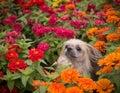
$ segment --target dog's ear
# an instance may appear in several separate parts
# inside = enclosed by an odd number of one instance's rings
[[[60,65],[68,65],[69,60],[68,59],[65,54],[65,43],[64,46],[63,46],[59,57],[58,58],[57,63],[58,67]]]
[[[99,52],[101,51],[99,51],[91,45],[89,44],[85,44],[87,45],[87,49],[88,55],[90,59],[91,62],[93,63],[97,63],[98,60],[102,58],[102,54]]]

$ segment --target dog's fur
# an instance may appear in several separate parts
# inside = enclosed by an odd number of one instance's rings
[[[102,59],[102,57],[101,53],[92,46],[89,44],[85,42],[78,39],[71,39],[65,42],[60,55],[57,61],[57,66],[64,65],[69,65],[69,62],[71,62],[74,69],[75,67],[79,72],[79,73],[83,74],[86,73],[91,75],[91,76],[95,81],[96,77],[95,72],[96,74],[96,72],[99,68],[97,64],[98,61],[101,57]]]

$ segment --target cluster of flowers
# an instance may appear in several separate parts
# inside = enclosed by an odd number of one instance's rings
[[[97,81],[96,82],[89,78],[82,77],[77,70],[72,68],[68,68],[68,69],[62,71],[62,72],[54,81],[50,82],[46,82],[38,80],[34,80],[32,84],[34,88],[34,89],[38,89],[41,86],[48,86],[48,90],[47,91],[51,93],[82,93],[87,92],[92,93],[96,91],[96,92],[101,93],[110,93],[114,90],[114,86],[108,79],[104,78]],[[70,86],[67,86],[68,85]]]

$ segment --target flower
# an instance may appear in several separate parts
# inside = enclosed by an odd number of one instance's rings
[[[58,37],[65,38],[73,38],[74,36],[74,31],[66,29],[67,28],[59,27],[61,28],[58,27],[56,28],[54,28],[53,31],[54,31],[56,36]]]
[[[115,4],[116,4],[120,5],[120,0],[113,0]]]
[[[105,47],[108,45],[104,42],[106,41],[97,41],[94,45],[94,47],[98,50],[103,53],[105,53]]]
[[[64,80],[62,81],[69,84],[73,82],[75,83],[79,78],[80,76],[79,72],[75,69],[71,68],[69,68],[67,69],[62,71],[61,75],[61,79]]]
[[[94,24],[98,26],[98,27],[102,25],[103,23],[104,25],[104,21],[100,19],[95,19],[94,22]]]
[[[63,84],[57,83],[52,82],[52,84],[51,82],[49,88],[48,86],[48,91],[51,93],[64,93],[66,89],[66,88]]]
[[[75,9],[75,4],[71,3],[67,4],[66,3],[65,9],[67,10],[71,10]]]
[[[46,51],[50,49],[50,45],[48,43],[44,42],[41,43],[37,45],[37,49],[39,49],[43,51]]]
[[[3,77],[3,73],[4,72],[0,71],[0,78]]]
[[[42,50],[33,48],[29,50],[28,55],[28,59],[32,60],[34,62],[40,60],[42,60],[44,56],[44,52]]]
[[[14,31],[20,32],[21,31],[23,27],[22,28],[22,24],[18,23],[14,23],[13,27]]]
[[[88,78],[79,78],[78,83],[77,81],[77,86],[78,84],[79,88],[85,91],[91,92],[96,89],[96,84],[92,79]]]
[[[19,69],[21,69],[25,70],[27,66],[27,65],[24,60],[18,60],[20,59],[12,61],[8,64],[8,69],[12,72],[19,72]]]
[[[16,51],[10,50],[5,54],[6,61],[7,59],[10,63],[10,61],[18,59],[18,53]]]
[[[51,26],[55,26],[58,20],[59,19],[55,16],[51,16],[49,20],[50,27]]]
[[[110,33],[112,34],[108,34],[106,37],[107,40],[110,41],[118,41],[120,39],[120,35],[117,33]]]
[[[105,78],[104,78],[102,79],[101,79],[96,82],[97,88],[97,92],[102,93],[110,93],[114,90],[114,86],[115,85],[111,84],[111,81]]]
[[[43,81],[41,81],[37,79],[38,80],[34,80],[32,83],[32,87],[33,86],[35,90],[38,89],[39,86],[48,86],[48,83]]]
[[[79,88],[76,86],[72,86],[74,87],[70,87],[66,89],[65,93],[83,93],[83,91]]]
[[[90,28],[86,33],[88,37],[89,38],[90,38],[95,35],[96,35],[97,31],[98,33],[98,28],[96,27],[92,27],[94,28]]]
[[[110,66],[114,68],[116,71],[120,66],[120,53],[118,52],[115,52],[111,53],[104,58],[105,59],[101,59],[98,61],[98,65],[101,66],[108,66],[109,67]]]
[[[21,50],[19,46],[15,44],[13,44],[8,47],[8,51],[13,51],[20,52]]]

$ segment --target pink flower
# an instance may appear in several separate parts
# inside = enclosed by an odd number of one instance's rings
[[[16,15],[12,15],[7,18],[13,21],[11,22],[16,22],[14,21],[18,18],[17,17]]]
[[[87,11],[91,11],[92,9],[96,14],[97,11],[94,4],[88,4]]]
[[[97,12],[98,17],[101,19],[105,20],[106,19],[106,15],[104,11],[99,11],[101,12]]]
[[[50,26],[53,26],[57,24],[58,18],[56,16],[52,15],[53,16],[50,16],[49,22]]]
[[[32,12],[33,11],[29,9],[25,9],[24,11],[23,9],[23,14],[28,14]]]
[[[14,31],[20,32],[22,29],[23,28],[21,23],[15,23],[13,26]]]
[[[17,31],[13,31],[11,32],[7,32],[5,37],[4,40],[4,44],[8,43],[13,44],[14,44],[16,39],[20,37],[20,33],[15,32]]]
[[[12,25],[13,23],[14,22],[10,19],[9,18],[5,19],[1,22],[5,25],[8,25],[6,24]]]
[[[120,5],[120,0],[113,0],[115,4],[116,4]]]
[[[58,27],[60,28],[54,28],[53,31],[54,31],[56,36],[58,37],[65,38],[73,38],[74,36],[74,31],[66,29],[62,27]]]
[[[88,21],[83,19],[79,19],[81,20],[72,20],[70,21],[70,25],[75,27],[77,29],[81,29],[87,27],[88,23]]]
[[[98,27],[102,25],[103,23],[104,25],[104,21],[100,19],[95,19],[94,22],[94,24],[98,26]]]
[[[50,45],[48,43],[44,42],[43,42],[39,44],[38,43],[37,49],[39,49],[43,51],[46,51],[50,49]]]

